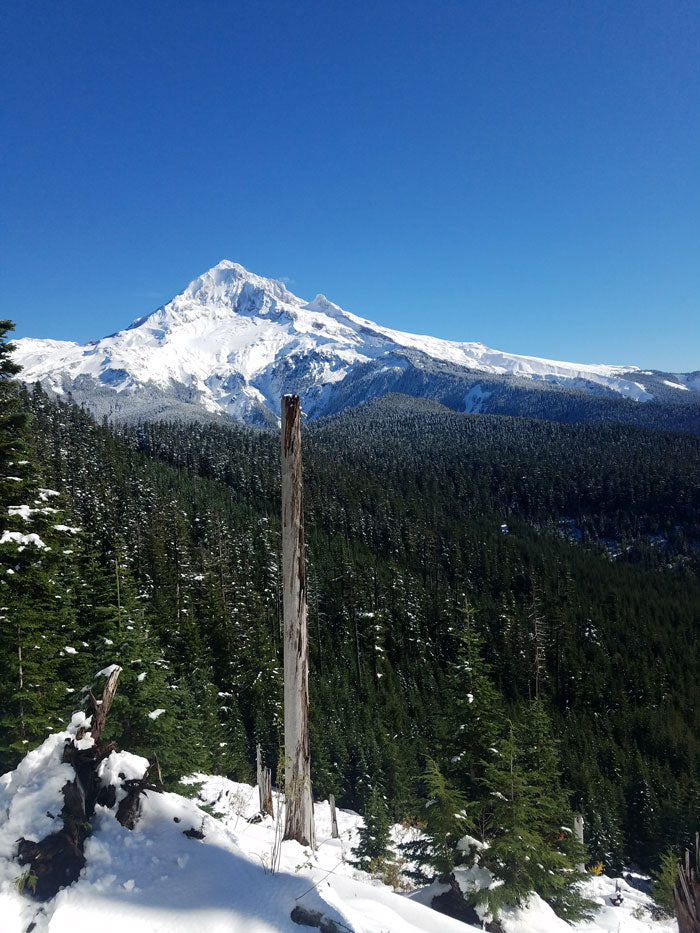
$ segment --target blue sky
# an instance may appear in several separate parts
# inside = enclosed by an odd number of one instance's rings
[[[700,8],[694,0],[478,0],[346,2],[92,2],[3,4],[0,21],[5,39],[0,65],[3,223],[0,235],[1,315],[16,320],[18,335],[87,340],[117,329],[169,299],[191,279],[225,257],[256,272],[287,280],[291,290],[308,299],[320,291],[344,307],[389,326],[530,354],[574,361],[625,362],[677,371],[700,368]]]

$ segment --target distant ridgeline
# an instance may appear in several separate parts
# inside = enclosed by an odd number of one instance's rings
[[[466,597],[471,603],[494,699],[517,725],[538,694],[553,723],[552,762],[558,756],[570,804],[586,818],[590,858],[612,866],[632,859],[651,866],[667,844],[681,845],[700,825],[700,739],[696,698],[700,674],[700,438],[618,424],[571,424],[451,412],[437,403],[392,396],[307,425],[304,443],[311,669],[311,738],[314,793],[364,811],[381,792],[392,820],[425,814],[425,760],[430,757],[464,793],[479,794],[455,764],[460,725],[456,712],[466,695],[454,670]],[[60,643],[75,650],[62,659],[61,677],[70,692],[60,705],[65,716],[91,672],[117,660],[126,670],[111,716],[113,737],[134,752],[158,750],[166,777],[212,767],[245,779],[251,775],[256,742],[274,767],[280,742],[279,440],[276,432],[219,423],[97,425],[87,413],[30,388],[23,400],[32,413],[35,451],[45,485],[62,493],[67,524],[84,528],[66,553]],[[459,755],[477,755],[481,738],[477,734]],[[651,405],[624,409],[651,413]],[[15,755],[5,747],[6,767]]]
[[[345,310],[319,294],[310,302],[291,293],[284,284],[255,274],[226,259],[196,278],[169,302],[124,329],[84,345],[68,341],[27,338],[18,340],[14,359],[24,368],[19,377],[86,405],[99,421],[104,415],[111,421],[219,419],[264,427],[277,425],[282,393],[299,393],[310,421],[396,392],[439,402],[456,411],[540,418],[565,422],[616,422],[700,434],[700,372],[668,373],[623,365],[587,364],[548,360],[492,349],[480,343],[452,341],[390,329]]]

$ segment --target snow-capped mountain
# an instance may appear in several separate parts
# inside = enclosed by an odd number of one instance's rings
[[[97,414],[115,418],[189,416],[206,412],[257,425],[275,422],[283,392],[299,392],[307,415],[314,418],[392,391],[434,398],[462,411],[505,410],[498,394],[560,388],[641,402],[684,400],[700,391],[700,374],[645,373],[632,366],[587,365],[553,361],[492,350],[480,343],[464,343],[410,334],[386,328],[346,311],[320,294],[309,303],[291,293],[282,283],[250,273],[240,265],[226,259],[196,279],[167,304],[116,333],[84,345],[66,341],[25,338],[17,341],[16,359],[23,367],[21,379],[38,382],[60,394],[70,391],[76,401],[84,402]]]

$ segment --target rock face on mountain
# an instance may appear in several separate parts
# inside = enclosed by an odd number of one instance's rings
[[[116,333],[84,345],[61,340],[19,339],[16,360],[24,367],[20,377],[85,403],[96,415],[122,420],[182,417],[227,416],[239,422],[263,426],[277,423],[281,394],[299,392],[307,416],[316,418],[391,392],[436,399],[459,411],[525,414],[562,420],[649,421],[638,409],[667,406],[675,412],[669,425],[695,431],[700,403],[700,373],[671,374],[639,370],[630,366],[588,365],[552,361],[496,351],[478,343],[461,343],[391,330],[344,310],[320,294],[310,303],[292,294],[282,283],[250,273],[240,265],[226,259],[193,281],[167,304]]]

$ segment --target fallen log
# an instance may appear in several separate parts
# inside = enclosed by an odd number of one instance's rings
[[[334,921],[320,912],[315,910],[311,910],[300,906],[295,906],[291,913],[291,918],[294,923],[300,925],[318,929],[323,933],[341,933],[341,927]]]

